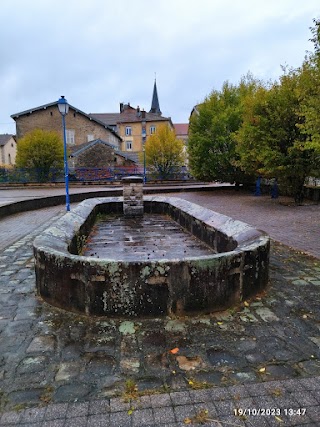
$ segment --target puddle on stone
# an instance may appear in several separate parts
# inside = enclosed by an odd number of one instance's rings
[[[218,366],[230,365],[234,365],[238,362],[237,361],[236,357],[225,351],[223,351],[212,349],[208,349],[207,352],[207,356],[209,361],[211,365]]]
[[[88,237],[86,246],[83,249],[83,255],[109,259],[122,260],[158,260],[162,258],[175,259],[179,259],[187,257],[209,255],[215,251],[204,243],[185,230],[169,216],[158,214],[144,214],[144,217],[128,218],[117,215],[107,215],[97,221]]]

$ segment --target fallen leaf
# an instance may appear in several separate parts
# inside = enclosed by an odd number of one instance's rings
[[[223,325],[223,322],[217,322],[218,325]]]
[[[181,356],[177,356],[177,358],[176,358],[180,369],[184,370],[185,371],[195,370],[197,368],[201,367],[203,363],[202,358],[199,356],[191,357]]]
[[[246,301],[244,301],[244,305],[245,307],[249,307],[249,303]]]
[[[185,418],[184,420],[184,424],[191,424],[192,422],[193,421],[189,418]]]
[[[179,348],[174,348],[170,350],[170,353],[173,354],[177,354],[179,352]]]
[[[266,368],[264,367],[260,368],[259,371],[260,373],[264,373],[266,370]]]
[[[276,416],[275,415],[275,419],[279,422],[283,423],[283,421],[280,417]]]

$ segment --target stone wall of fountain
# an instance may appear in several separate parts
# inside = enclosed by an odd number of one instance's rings
[[[149,197],[144,197],[143,206],[145,212],[152,215],[161,214],[168,215],[186,231],[212,249],[209,255],[151,259],[138,257],[112,259],[112,255],[102,258],[81,255],[82,246],[99,214],[124,216],[126,197],[93,199],[89,199],[79,204],[77,208],[66,214],[34,241],[34,249],[37,293],[48,303],[64,309],[88,315],[137,317],[138,316],[180,315],[224,309],[237,304],[265,288],[268,282],[269,254],[269,238],[264,233],[253,228],[248,225],[181,199],[169,197]],[[133,195],[131,189],[129,193],[129,217],[134,213],[141,216],[141,207],[132,210],[133,196],[137,195],[136,188]],[[128,185],[138,183],[134,181]]]

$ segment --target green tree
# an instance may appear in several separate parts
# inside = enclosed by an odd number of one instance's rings
[[[238,155],[235,148],[236,148],[235,132],[239,129],[242,123],[243,107],[243,101],[247,94],[255,92],[261,84],[249,74],[242,78],[239,85],[232,85],[227,82],[224,83],[221,91],[214,90],[210,95],[198,108],[198,114],[194,114],[191,118],[190,123],[190,134],[188,148],[189,162],[192,173],[195,177],[205,180],[216,180],[230,182],[244,182],[247,178],[243,171],[238,164]]]
[[[301,131],[300,127],[304,120],[300,113],[299,87],[300,81],[300,70],[284,70],[285,72],[278,82],[273,83],[270,88],[262,88],[252,97],[246,98],[242,125],[237,134],[237,151],[240,157],[240,165],[246,172],[258,174],[267,177],[276,177],[279,181],[295,198],[296,202],[301,202],[303,195],[303,187],[306,178],[313,169],[316,161],[316,154],[314,149],[310,146],[307,135]]]
[[[145,146],[146,163],[147,165],[155,168],[162,178],[167,178],[168,176],[174,169],[183,165],[185,161],[184,145],[183,141],[177,139],[174,130],[170,129],[170,127],[166,125],[162,125],[157,128],[157,132],[148,137]]]
[[[308,136],[310,144],[317,151],[320,143],[320,20],[314,20],[315,26],[311,30],[313,36],[311,40],[314,44],[314,52],[310,53],[305,59],[302,66],[299,70],[300,74],[299,99],[300,97],[300,114],[304,119],[300,126],[301,131]]]
[[[49,176],[50,168],[54,167],[59,168],[63,166],[63,156],[64,154],[63,143],[58,133],[51,131],[47,131],[39,129],[35,129],[27,134],[21,139],[18,142],[17,146],[16,167],[36,168],[38,175],[38,180],[42,182],[46,181]]]

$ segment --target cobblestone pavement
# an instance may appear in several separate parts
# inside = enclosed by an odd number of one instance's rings
[[[62,206],[56,206],[50,208],[26,212],[22,214],[16,214],[9,216],[4,219],[0,220],[0,251],[1,251],[18,240],[22,237],[26,235],[35,231],[40,225],[45,223],[55,215],[59,213],[64,214],[66,209]]]
[[[231,217],[245,222],[257,228],[265,231],[274,239],[294,248],[300,249],[316,257],[320,257],[320,205],[306,200],[304,205],[300,206],[293,206],[291,198],[285,197],[281,197],[277,200],[273,200],[268,196],[256,197],[247,193],[227,190],[229,191],[212,191],[172,193],[170,195],[182,198]]]
[[[44,304],[35,296],[32,245],[33,238],[60,216],[63,212],[52,208],[43,211],[46,221],[27,233],[28,223],[23,220],[28,213],[15,216],[17,226],[21,223],[21,237],[13,243],[9,240],[0,254],[0,385],[1,426],[139,426],[178,426],[200,424],[218,426],[320,426],[320,257],[314,258],[277,242],[272,243],[270,271],[270,286],[266,292],[229,311],[185,318],[139,319],[135,320],[90,318],[71,314]],[[241,208],[236,210],[237,199],[229,215],[253,224],[250,218],[260,217],[249,211],[247,219],[238,217],[244,214],[243,202],[252,196],[242,198]],[[203,204],[214,202],[197,193],[192,200]],[[297,216],[297,208],[285,206],[287,218]],[[295,237],[294,227],[285,235]],[[228,203],[224,198],[219,204],[227,208]],[[307,232],[308,224],[306,220],[303,236]],[[13,217],[0,221],[1,226]],[[249,210],[258,203],[255,198]],[[279,220],[278,225],[280,230],[284,223]],[[1,239],[6,242],[5,231]],[[183,198],[191,196],[183,192]],[[215,197],[215,205],[221,197]]]

